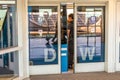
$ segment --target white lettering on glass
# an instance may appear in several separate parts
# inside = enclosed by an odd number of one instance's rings
[[[44,49],[45,56],[44,61],[47,62],[51,62],[55,60],[56,58],[56,53],[54,49],[50,48],[48,49]],[[53,58],[48,58],[49,54],[48,56],[49,52],[51,53],[52,57]]]
[[[88,53],[89,60],[93,60],[93,57],[95,53],[95,47],[91,48],[93,49],[86,47],[85,50],[85,52],[83,52],[83,48],[79,48],[81,54],[82,60],[86,60],[87,56]]]

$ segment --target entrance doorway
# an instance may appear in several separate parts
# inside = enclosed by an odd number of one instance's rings
[[[29,35],[29,49],[30,57],[29,55],[30,65],[30,74],[46,74],[71,73],[75,72],[75,73],[79,72],[98,71],[104,71],[104,61],[105,53],[104,55],[105,41],[105,24],[104,26],[105,20],[105,15],[104,11],[105,7],[103,6],[81,6],[80,4],[68,3],[61,3],[59,4],[50,5],[41,4],[41,6],[32,5],[28,7]],[[69,14],[72,14],[73,18],[72,19],[74,23],[72,28],[72,38],[70,41],[70,37],[69,32],[70,31],[68,18],[69,20]],[[69,54],[72,53],[72,55]]]
[[[73,61],[74,57],[74,43],[73,45],[74,41],[74,35],[73,37],[74,33],[74,23],[73,25],[74,21],[74,16],[73,12],[74,14],[73,10],[74,12],[73,7],[74,4],[72,3],[61,3],[60,7],[61,9],[60,8],[61,12],[60,10],[61,18],[60,16],[61,20],[60,18],[61,22],[61,26],[60,24],[61,28],[61,55],[62,53],[61,62],[61,67],[62,65],[61,70],[61,72],[64,73],[73,73],[74,69],[74,65],[73,67],[74,63]]]

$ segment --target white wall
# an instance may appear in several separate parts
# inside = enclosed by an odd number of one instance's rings
[[[106,19],[105,32],[105,71],[109,73],[115,72],[115,57],[116,59],[115,54],[115,34],[116,36],[115,30],[116,28],[115,19],[116,21],[115,17],[115,13],[116,7],[115,8],[116,4],[116,0],[109,0],[106,4],[106,13],[107,11],[106,15]]]
[[[29,77],[29,52],[28,47],[29,49],[28,44],[28,40],[29,42],[28,37],[28,19],[27,8],[28,4],[27,6],[28,2],[28,0],[17,0],[17,17],[18,21],[17,19],[18,34],[19,34],[18,37],[18,46],[22,48],[21,49],[18,53],[19,54],[15,56],[19,57],[15,60],[19,59],[18,60],[18,64],[19,63],[18,68],[19,72],[18,70],[19,73],[19,77],[21,78],[21,80],[24,78]]]

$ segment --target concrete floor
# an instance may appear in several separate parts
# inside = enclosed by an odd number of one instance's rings
[[[59,74],[47,75],[42,75],[30,76],[30,78],[28,79],[29,78],[23,80],[119,80],[120,80],[120,72],[113,73],[99,72],[89,72],[87,73],[79,73],[75,74],[69,73],[65,74],[67,73],[63,74]],[[14,77],[10,76],[6,76],[8,77],[0,77],[0,80],[14,80],[14,79]],[[15,79],[15,80],[19,80],[20,79]]]
[[[120,72],[113,73],[109,73],[109,74],[105,72],[91,72],[93,73],[89,72],[87,73],[80,73],[74,74],[70,73],[66,74],[50,75],[42,75],[30,76],[30,79],[28,80],[120,80]],[[29,79],[24,79],[27,80]]]
[[[12,80],[14,77],[14,72],[10,70],[7,68],[0,67],[0,80]]]
[[[14,75],[0,75],[0,80],[13,80],[15,78]]]
[[[0,67],[0,75],[4,75],[13,74],[15,73],[11,70],[10,70],[7,68]]]

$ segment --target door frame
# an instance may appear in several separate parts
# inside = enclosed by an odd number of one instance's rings
[[[38,75],[39,73],[39,75],[43,74],[41,75],[46,74],[60,74],[61,72],[61,54],[60,56],[61,50],[60,51],[61,47],[61,43],[60,45],[61,41],[61,39],[60,35],[61,37],[60,32],[61,32],[60,25],[60,5],[58,4],[41,4],[43,3],[36,4],[32,3],[34,4],[30,4],[27,6],[57,6],[58,10],[58,25],[57,23],[58,27],[58,36],[57,34],[58,38],[58,64],[46,65],[29,65],[29,71],[30,75]]]

